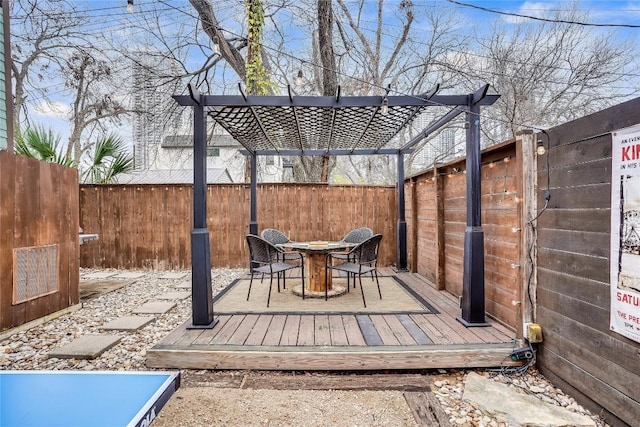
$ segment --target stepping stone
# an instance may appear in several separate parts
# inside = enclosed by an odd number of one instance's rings
[[[589,417],[570,411],[566,408],[545,402],[535,396],[518,392],[514,387],[493,381],[472,372],[466,376],[463,400],[478,405],[482,413],[487,413],[504,418],[508,426],[537,426],[560,427],[564,426],[585,427],[595,427],[596,423]]]
[[[121,337],[113,335],[104,335],[91,334],[82,336],[67,344],[53,349],[47,357],[51,358],[68,359],[72,358],[79,359],[94,359],[98,357],[104,352],[120,342]]]
[[[133,314],[164,314],[173,308],[178,304],[171,302],[148,302],[133,310]]]
[[[188,273],[182,272],[169,272],[164,274],[158,277],[161,279],[181,279],[185,277]]]
[[[83,276],[83,278],[90,279],[101,279],[108,278],[114,276],[119,273],[115,272],[98,272],[94,273],[91,273]]]
[[[189,297],[191,294],[191,292],[185,291],[176,291],[174,292],[168,292],[164,294],[157,296],[158,299],[163,300],[180,300]]]
[[[182,282],[175,285],[173,285],[177,288],[187,289],[191,289],[192,288],[192,284],[189,280],[188,282]]]
[[[147,273],[135,272],[124,272],[115,276],[115,278],[135,279],[137,279],[145,276],[146,274]]]
[[[156,317],[150,316],[125,316],[116,319],[102,326],[100,329],[105,330],[113,330],[130,331],[134,331],[139,329],[154,321]]]

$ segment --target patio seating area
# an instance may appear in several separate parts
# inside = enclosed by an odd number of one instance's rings
[[[340,312],[304,312],[300,311],[280,312],[252,312],[248,302],[246,312],[215,314],[219,322],[211,329],[189,329],[190,321],[180,326],[147,352],[147,366],[154,368],[295,370],[329,370],[334,371],[373,370],[409,370],[443,368],[497,367],[514,364],[508,359],[513,347],[514,332],[495,320],[487,319],[488,327],[467,328],[455,318],[460,314],[459,302],[449,293],[437,290],[421,276],[413,273],[399,273],[390,268],[379,268],[380,276],[389,276],[402,282],[410,291],[428,303],[429,310],[419,313],[412,310],[382,313],[360,311],[361,307]],[[312,302],[329,304],[345,296],[341,296],[325,301],[298,298],[300,305]],[[363,278],[363,283],[376,289],[376,284],[368,276]],[[255,282],[254,287],[268,287],[268,283]],[[289,276],[288,283],[294,283],[301,277]],[[264,308],[264,300],[258,299],[257,304]],[[382,294],[384,301],[385,289],[383,285]]]

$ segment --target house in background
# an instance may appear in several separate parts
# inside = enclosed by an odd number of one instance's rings
[[[162,142],[151,155],[149,171],[168,171],[193,170],[193,135],[179,134],[177,135],[168,135],[163,138]],[[209,141],[207,148],[207,166],[209,183],[209,169],[223,170],[231,182],[242,182],[244,178],[244,168],[245,160],[240,151],[243,147],[229,135],[213,135]],[[188,182],[193,182],[193,173]]]

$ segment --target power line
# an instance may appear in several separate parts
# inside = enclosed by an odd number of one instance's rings
[[[447,0],[448,2],[465,7],[476,9],[491,13],[510,16],[553,23],[562,23],[574,25],[598,27],[636,28],[640,28],[640,25],[627,24],[593,23],[576,21],[570,20],[545,18],[521,14],[510,12],[506,12],[497,10],[453,0]]]

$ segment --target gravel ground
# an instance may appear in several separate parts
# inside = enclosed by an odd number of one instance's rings
[[[26,330],[18,332],[0,341],[0,370],[149,370],[145,365],[146,351],[191,316],[190,297],[180,301],[176,307],[139,331],[125,333],[121,332],[101,331],[99,327],[119,317],[130,315],[133,309],[163,293],[176,290],[175,284],[190,280],[190,274],[184,279],[161,279],[165,271],[148,271],[145,276],[124,287],[84,301],[81,309]],[[311,426],[417,426],[401,391],[282,390],[258,390],[243,388],[242,384],[222,386],[197,382],[185,381],[153,423],[154,426],[199,426],[206,425],[251,426],[302,425]],[[479,426],[506,427],[500,420],[462,400],[466,370],[438,370],[421,372],[432,380],[432,389],[452,424],[459,426]],[[498,375],[486,370],[482,375],[491,376],[497,381],[511,384],[546,401],[592,417],[599,427],[607,427],[600,418],[590,413],[532,369],[523,376]],[[122,335],[121,342],[94,360],[58,359],[48,357],[49,351],[83,335],[96,333]],[[211,272],[215,295],[234,279],[246,273],[246,269],[216,269]],[[284,382],[289,373],[265,373],[271,376],[280,376]],[[81,277],[99,270],[81,269]],[[188,374],[199,371],[183,371],[183,375],[188,378]]]

